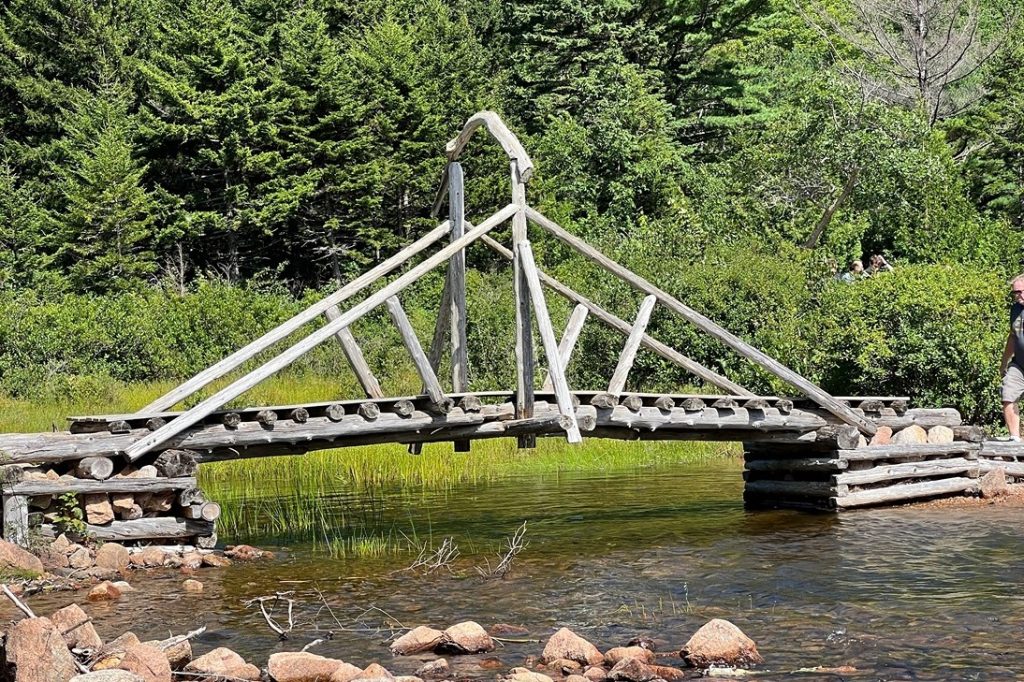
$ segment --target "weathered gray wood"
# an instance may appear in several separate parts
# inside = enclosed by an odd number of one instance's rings
[[[745,396],[753,396],[750,391],[687,357],[663,343],[645,334],[642,338],[643,345],[667,360],[674,363],[701,379],[726,391]],[[570,301],[585,306],[596,317],[618,331],[628,336],[631,330],[631,325],[542,271],[539,274],[544,284]],[[480,240],[508,260],[513,260],[513,253],[489,236],[485,236]]]
[[[599,393],[592,397],[589,402],[592,406],[603,409],[612,409],[618,405],[618,401],[617,397],[609,393]]]
[[[360,302],[336,320],[325,325],[263,365],[247,374],[185,412],[162,428],[140,439],[125,450],[124,454],[130,461],[134,461],[153,448],[203,419],[210,413],[289,365],[307,352],[335,334],[339,330],[350,325],[391,297],[396,295],[446,259],[505,221],[520,209],[515,205],[510,205],[500,210],[461,238],[443,248]]]
[[[975,490],[978,484],[977,480],[967,477],[952,477],[931,481],[896,485],[854,492],[850,492],[844,496],[835,498],[831,503],[835,506],[841,508],[848,508],[888,503],[916,499],[921,499]]]
[[[160,476],[172,478],[186,476],[195,476],[198,470],[194,454],[185,450],[168,450],[161,453],[152,462]]]
[[[699,411],[705,409],[706,405],[705,401],[699,398],[688,398],[683,400],[680,405],[685,411]]]
[[[1024,477],[1024,462],[996,460],[985,457],[977,459],[979,475],[983,475],[996,468],[1002,468],[1007,475],[1017,477]]]
[[[309,418],[309,413],[307,409],[302,407],[301,407],[290,410],[289,417],[292,421],[300,423],[305,423]]]
[[[435,326],[428,354],[428,360],[435,374],[439,371],[442,355],[447,334],[450,330],[451,299],[452,295],[450,273],[446,272],[444,284],[441,297],[441,301],[435,322]],[[423,443],[412,443],[408,445],[408,454],[419,455],[422,451]],[[446,167],[444,179],[447,183],[447,167]]]
[[[445,222],[418,240],[341,288],[217,363],[209,367],[174,389],[142,408],[139,413],[150,413],[166,410],[210,383],[219,378],[315,319],[329,308],[337,305],[350,298],[428,248],[448,233],[449,225]]]
[[[87,479],[65,478],[54,480],[45,479],[23,481],[11,487],[10,494],[27,496],[44,495],[59,495],[69,492],[85,494],[96,493],[131,493],[160,492],[193,488],[197,485],[195,477],[159,478],[116,478],[100,481]]]
[[[451,288],[450,311],[451,366],[453,391],[462,392],[468,389],[468,360],[465,250],[453,254],[449,262],[448,280]],[[451,236],[453,240],[462,236],[464,231],[464,188],[462,166],[457,162],[452,162],[448,165],[449,209],[449,222],[452,228]],[[457,452],[467,452],[471,450],[470,441],[456,441],[453,448]]]
[[[483,408],[483,404],[479,396],[475,395],[466,395],[461,398],[458,404],[461,409],[466,412],[480,412]]]
[[[745,482],[745,491],[765,496],[790,497],[803,497],[828,498],[846,494],[845,488],[838,488],[827,482],[811,481],[753,480]]]
[[[582,442],[582,437],[576,422],[574,409],[565,373],[565,369],[562,365],[557,342],[544,297],[543,289],[538,274],[529,240],[521,240],[518,247],[523,270],[532,300],[538,328],[542,340],[556,397],[557,405],[560,413],[570,421],[567,431],[567,442],[572,443]]]
[[[3,494],[3,536],[5,540],[21,546],[27,546],[29,533],[28,516],[28,499],[26,495]]]
[[[112,521],[109,525],[99,526],[87,524],[84,533],[93,540],[120,542],[138,540],[183,538],[212,535],[215,525],[211,522],[170,517],[150,517],[127,521]],[[52,524],[43,524],[40,529],[42,537],[51,538],[56,537],[56,530]]]
[[[224,426],[229,429],[233,429],[238,427],[242,420],[241,415],[236,412],[230,412],[223,415],[222,420]]]
[[[535,367],[529,287],[522,265],[522,258],[517,255],[513,260],[514,296],[516,308],[515,331],[516,385],[516,418],[525,419],[533,417],[534,390],[533,375]],[[513,250],[519,255],[519,245],[528,239],[526,213],[525,182],[521,177],[517,163],[514,159],[511,163],[512,193],[512,200],[518,209],[512,219],[512,228]],[[518,438],[518,445],[522,448],[534,448],[537,441],[531,434]]]
[[[131,430],[131,427],[127,421],[121,420],[111,421],[108,425],[108,431],[112,434],[121,434],[126,433]]]
[[[205,535],[201,535],[194,538],[196,545],[199,549],[204,549],[211,550],[215,548],[218,542],[218,537],[216,532],[211,531],[211,532]]]
[[[401,417],[409,417],[415,412],[415,406],[411,400],[399,400],[394,403],[392,411],[397,415]]]
[[[79,461],[75,468],[75,476],[85,479],[104,480],[108,478],[113,474],[114,468],[114,464],[111,459],[103,457],[89,457]]]
[[[427,393],[435,404],[440,405],[444,403],[446,398],[438,379],[426,356],[411,324],[398,298],[393,296],[386,300],[388,311],[403,340],[403,344],[410,355],[414,365],[425,387]]]
[[[381,398],[385,397],[379,382],[370,368],[359,346],[350,329],[346,327],[339,330],[335,335],[344,354],[366,396],[370,398]],[[342,316],[341,310],[335,305],[326,310],[324,314],[328,322],[332,322]]]
[[[221,508],[219,504],[215,502],[209,501],[201,506],[200,513],[200,518],[208,522],[213,522],[217,520],[221,514]]]
[[[823,457],[821,458],[798,458],[776,459],[764,459],[752,460],[745,463],[745,468],[751,471],[780,473],[790,472],[809,473],[825,473],[838,472],[844,470],[848,467],[848,461],[839,458]]]
[[[469,118],[460,134],[446,144],[446,154],[450,162],[458,159],[472,135],[479,127],[483,126],[503,149],[512,163],[513,169],[513,180],[524,185],[529,181],[532,175],[534,166],[530,158],[518,139],[508,128],[496,113],[489,111],[480,111]]]
[[[585,305],[578,304],[574,309],[568,321],[559,344],[559,355],[563,368],[567,369],[575,346],[589,311]],[[554,389],[549,371],[542,388],[543,392],[549,392]]]
[[[987,440],[980,444],[980,456],[989,457],[997,456],[1010,457],[1024,457],[1024,442],[1018,441],[1001,441]]]
[[[667,411],[673,409],[675,406],[675,402],[673,398],[666,395],[664,395],[657,398],[655,402],[655,406],[659,409]]]
[[[653,296],[646,296],[642,302],[635,320],[619,357],[618,362],[608,386],[608,392],[616,396],[620,395],[625,388],[627,379],[644,336],[652,312],[657,302],[657,298]]]
[[[742,356],[795,387],[843,421],[855,426],[865,433],[874,434],[877,429],[872,422],[857,414],[801,375],[736,336],[705,316],[690,308],[653,284],[607,257],[584,241],[566,231],[531,207],[526,207],[527,218],[602,267],[645,293],[656,296],[659,301],[706,333],[727,345]]]
[[[930,456],[948,456],[962,453],[973,458],[977,458],[982,445],[964,442],[955,442],[951,444],[917,444],[873,446],[851,450],[842,454],[844,458],[850,461],[867,461]]]
[[[833,483],[837,484],[858,485],[863,485],[909,478],[921,478],[965,473],[977,469],[976,461],[966,459],[962,457],[927,461],[902,463],[879,466],[869,469],[838,474],[833,477]]]
[[[154,431],[166,424],[166,419],[159,417],[153,417],[148,419],[146,423],[146,428],[151,431]]]
[[[187,507],[196,504],[201,504],[207,502],[205,494],[201,489],[193,487],[183,489],[178,493],[177,502],[181,507]]]
[[[356,413],[367,420],[374,420],[378,418],[380,414],[380,409],[375,403],[367,402],[360,405]]]
[[[641,397],[635,394],[631,394],[623,398],[621,402],[622,405],[632,412],[639,412],[643,406],[643,402]]]
[[[954,436],[956,440],[979,443],[985,440],[986,434],[982,427],[973,425],[953,426]]]
[[[343,405],[336,403],[328,406],[326,409],[325,414],[328,419],[335,422],[340,421],[345,415],[346,411]]]
[[[260,411],[257,415],[257,422],[265,428],[273,428],[273,427],[277,420],[277,415],[275,411],[266,409]]]

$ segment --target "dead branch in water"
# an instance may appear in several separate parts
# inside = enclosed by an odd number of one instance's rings
[[[11,600],[13,604],[29,618],[34,618],[36,617],[33,611],[18,598],[10,589],[6,584],[0,585],[0,586],[0,587],[5,595]]]
[[[293,614],[294,600],[288,596],[293,594],[290,590],[289,592],[281,592],[271,595],[258,597],[244,602],[244,606],[248,608],[254,604],[258,604],[261,612],[269,627],[283,640],[288,639],[287,633],[293,629],[294,625]],[[266,602],[270,601],[274,605],[281,601],[286,601],[288,612],[288,627],[286,631],[268,612],[266,608]]]
[[[460,556],[460,552],[452,537],[447,537],[435,551],[429,552],[428,547],[424,545],[416,559],[405,570],[409,571],[420,570],[426,573],[431,573],[443,568],[454,574],[452,567],[455,560]]]
[[[529,544],[524,540],[527,526],[527,522],[525,520],[514,534],[505,540],[507,548],[505,552],[499,555],[500,562],[492,569],[488,561],[485,559],[486,568],[482,567],[475,567],[477,571],[481,576],[489,578],[503,577],[509,573],[516,558]]]

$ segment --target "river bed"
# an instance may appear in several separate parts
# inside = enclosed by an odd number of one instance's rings
[[[164,637],[206,624],[209,630],[194,642],[197,653],[226,645],[261,667],[271,652],[300,649],[314,639],[331,637],[312,651],[363,665],[377,660],[396,673],[412,673],[425,657],[392,658],[385,645],[394,632],[423,623],[440,628],[465,620],[526,626],[536,643],[507,643],[492,654],[450,660],[458,678],[494,679],[496,665],[508,669],[539,653],[552,630],[566,625],[604,649],[641,635],[653,638],[661,651],[677,650],[696,629],[713,616],[731,620],[756,641],[770,671],[784,671],[813,666],[855,666],[853,680],[1021,680],[1024,603],[1020,588],[1024,547],[1024,509],[1003,507],[882,509],[834,515],[744,510],[739,465],[733,460],[719,464],[674,465],[623,472],[520,477],[438,491],[390,492],[368,498],[339,491],[323,496],[324,513],[358,513],[360,504],[393,534],[437,549],[449,536],[460,552],[449,570],[409,571],[415,553],[334,559],[313,545],[275,536],[245,539],[278,551],[273,560],[199,571],[205,591],[195,596],[180,591],[181,574],[167,569],[131,579],[137,590],[114,603],[85,605],[105,639],[131,628],[143,639]],[[293,591],[295,627],[282,643],[247,600],[281,591]],[[505,540],[525,521],[525,546],[504,578],[483,578],[477,570],[496,566]],[[85,595],[60,593],[33,597],[28,603],[42,615]],[[274,617],[288,623],[281,606]],[[767,679],[797,678],[779,673]]]

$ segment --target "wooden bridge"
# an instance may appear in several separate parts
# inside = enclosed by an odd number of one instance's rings
[[[838,508],[969,490],[976,485],[983,436],[977,428],[963,426],[955,409],[911,409],[902,397],[835,397],[556,224],[527,203],[526,188],[535,168],[524,148],[495,113],[483,112],[474,115],[446,148],[447,161],[431,214],[437,217],[447,202],[447,219],[412,244],[298,314],[133,414],[72,417],[67,433],[0,435],[4,464],[4,536],[25,540],[33,507],[42,509],[42,533],[56,532],[45,511],[55,496],[72,491],[98,510],[88,530],[98,539],[196,538],[210,545],[216,513],[195,486],[195,464],[225,459],[294,454],[320,449],[383,443],[405,443],[414,455],[427,443],[449,441],[461,452],[481,438],[516,437],[520,447],[532,447],[537,437],[559,436],[577,444],[586,436],[627,440],[727,440],[744,442],[747,455],[747,501],[756,504]],[[508,391],[470,392],[466,323],[466,248],[480,241],[512,263],[515,310],[516,386]],[[331,338],[340,344],[366,395],[366,399],[244,409],[224,409],[251,389]],[[792,387],[797,397],[759,396],[646,333],[654,307],[662,306]],[[624,320],[538,269],[528,236],[529,224],[546,232],[645,296],[633,321]],[[379,306],[385,306],[421,379],[421,395],[388,397],[363,357],[349,326]],[[511,202],[473,225],[465,219],[463,171],[458,159],[475,131],[485,128],[510,159]],[[626,337],[608,385],[597,391],[572,390],[565,374],[581,329],[593,317]],[[723,393],[712,395],[627,393],[629,371],[643,346]],[[446,279],[432,340],[424,350],[399,300],[403,291],[431,270],[446,266]],[[323,316],[324,325],[189,408],[174,412],[172,408]],[[549,290],[576,304],[561,338],[556,338],[545,297]],[[511,246],[500,245],[489,233],[511,220]],[[446,348],[452,358],[450,383],[437,375]],[[1018,466],[1014,447],[1003,449],[1008,466]],[[540,390],[533,382],[539,366],[547,371]],[[541,342],[542,360],[534,347],[534,326]],[[914,432],[916,442],[898,438],[900,431]],[[342,305],[359,295],[361,301],[343,310]],[[896,432],[896,444],[884,444]]]

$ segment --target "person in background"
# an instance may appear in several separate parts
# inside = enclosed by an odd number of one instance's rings
[[[892,272],[893,268],[885,259],[881,254],[875,254],[870,257],[868,269],[866,271],[866,276],[873,276],[883,271]]]
[[[1001,396],[1004,418],[1009,434],[1010,440],[1020,441],[1020,418],[1016,403],[1024,392],[1024,318],[1024,273],[1012,279],[1010,290],[1011,299],[1010,316],[1010,327],[1003,353],[1000,368],[1003,378],[1001,388]]]
[[[851,283],[865,276],[864,266],[861,260],[858,259],[851,262],[850,266],[847,272],[843,273],[840,280],[846,283]]]

